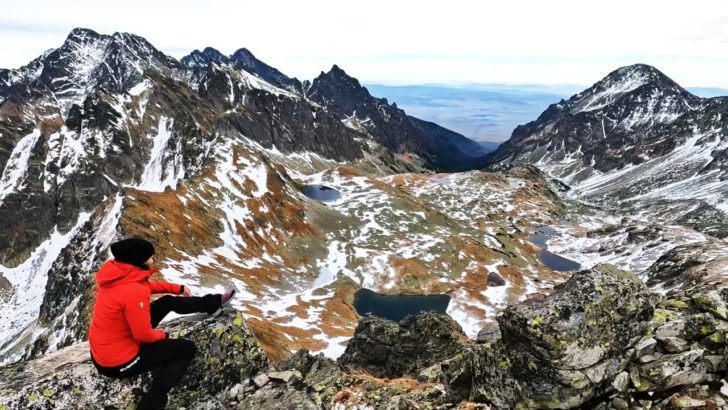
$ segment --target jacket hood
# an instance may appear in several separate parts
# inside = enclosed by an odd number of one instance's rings
[[[100,268],[96,275],[96,280],[100,288],[101,287],[111,287],[123,284],[148,280],[150,276],[160,269],[158,268],[153,268],[149,270],[144,270],[130,264],[121,262],[114,260],[109,260]]]

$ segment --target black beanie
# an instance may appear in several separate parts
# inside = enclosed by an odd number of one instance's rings
[[[130,264],[143,269],[149,269],[149,267],[143,264],[155,253],[153,244],[146,240],[141,238],[128,238],[114,243],[110,246],[112,254],[117,261]]]

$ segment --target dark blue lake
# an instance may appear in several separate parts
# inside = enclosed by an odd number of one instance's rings
[[[546,250],[539,252],[539,258],[543,264],[553,270],[558,271],[567,271],[576,270],[581,267],[580,263],[558,255]]]
[[[550,227],[546,226],[540,226],[534,230],[534,233],[530,236],[529,241],[535,244],[540,247],[545,248],[547,247],[547,243],[548,239],[558,234],[556,230]]]
[[[580,263],[558,255],[547,250],[547,242],[550,238],[558,235],[558,231],[553,228],[546,226],[540,226],[534,230],[534,233],[529,237],[529,241],[544,249],[538,254],[538,256],[541,262],[549,268],[555,271],[570,271],[579,269],[581,267]]]
[[[303,187],[303,193],[309,198],[321,201],[333,201],[337,200],[341,197],[341,193],[337,190],[323,185],[307,185]]]
[[[450,300],[450,296],[444,294],[432,295],[383,295],[368,289],[360,289],[354,296],[354,306],[359,315],[363,316],[369,313],[379,317],[399,322],[407,316],[423,312],[433,311],[439,313],[445,314]]]

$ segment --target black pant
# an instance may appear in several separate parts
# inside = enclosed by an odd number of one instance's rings
[[[185,339],[167,339],[148,344],[142,344],[136,357],[130,361],[121,365],[113,367],[103,367],[93,361],[99,373],[107,377],[118,378],[134,377],[142,373],[161,368],[154,380],[150,389],[142,398],[138,405],[136,410],[163,409],[167,401],[167,395],[172,388],[180,382],[185,371],[195,355],[196,348],[193,342]],[[220,306],[221,295],[206,295],[202,297],[183,297],[166,295],[151,303],[150,310],[152,328],[156,327],[169,312],[184,314],[205,312],[214,313]]]

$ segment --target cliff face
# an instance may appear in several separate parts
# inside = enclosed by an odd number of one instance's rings
[[[660,296],[650,293],[637,277],[608,265],[602,265],[577,273],[548,296],[533,298],[507,309],[499,319],[500,331],[489,329],[476,344],[466,338],[455,321],[446,316],[430,313],[410,317],[400,324],[373,317],[364,318],[339,362],[301,350],[273,368],[240,314],[231,309],[212,319],[201,316],[172,320],[164,326],[174,334],[194,340],[200,351],[180,386],[172,391],[170,406],[193,409],[254,408],[277,409],[394,409],[581,408],[618,409],[629,403],[633,408],[650,409],[697,407],[717,408],[726,404],[718,382],[726,368],[726,333],[728,329],[728,292],[708,289]],[[99,376],[89,361],[87,345],[82,343],[25,363],[0,368],[0,409],[129,408],[149,382],[148,375],[121,382]]]

